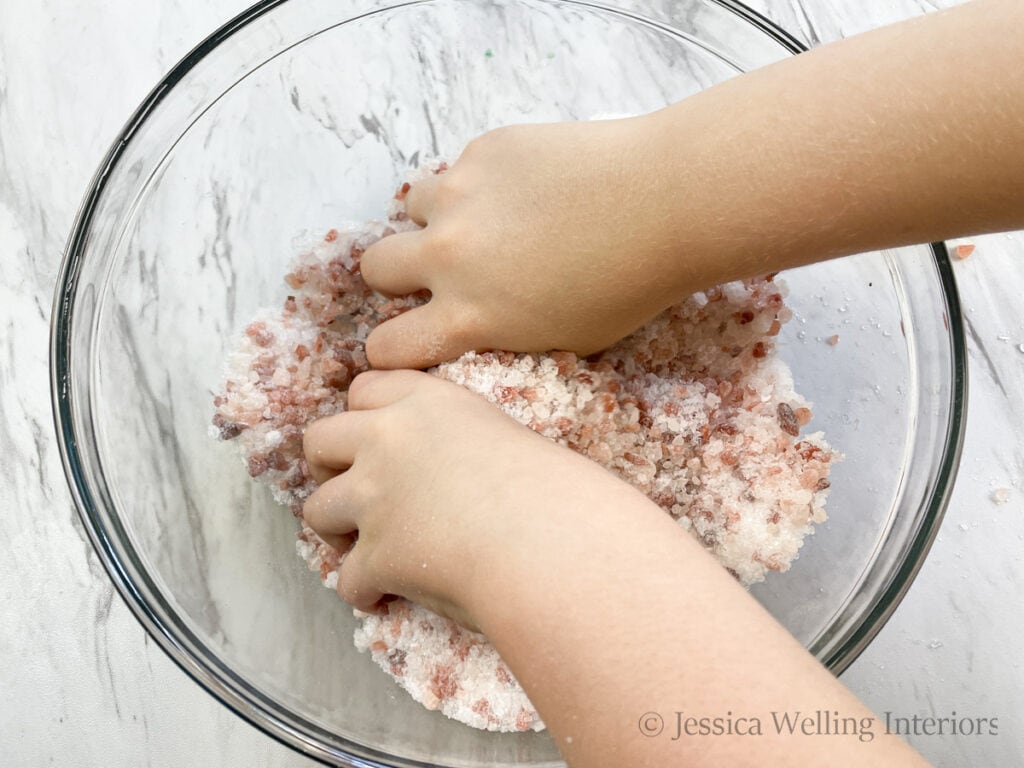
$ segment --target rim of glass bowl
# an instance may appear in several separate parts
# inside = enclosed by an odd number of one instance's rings
[[[52,405],[62,461],[74,502],[90,538],[116,588],[141,624],[180,668],[221,703],[271,737],[321,762],[358,768],[376,768],[382,764],[429,765],[419,761],[397,758],[346,740],[302,718],[294,716],[227,667],[178,618],[146,574],[131,547],[126,558],[114,542],[128,538],[119,518],[99,511],[112,508],[104,483],[92,483],[90,461],[82,456],[94,447],[80,445],[76,425],[70,350],[72,319],[90,226],[111,175],[139,127],[192,68],[233,34],[289,0],[262,0],[229,21],[196,46],[155,87],[130,118],[95,173],[77,215],[58,276],[52,314],[50,356]],[[952,491],[962,448],[966,421],[967,391],[966,348],[960,304],[947,247],[941,242],[930,245],[940,284],[952,358],[949,398],[949,420],[933,486],[917,531],[886,584],[858,625],[821,660],[835,674],[841,673],[864,650],[895,610],[912,583],[934,539]],[[807,51],[807,46],[763,16],[735,0],[703,0],[739,17],[794,55]],[[562,0],[647,21],[624,10],[585,0]],[[328,745],[344,743],[344,751]]]

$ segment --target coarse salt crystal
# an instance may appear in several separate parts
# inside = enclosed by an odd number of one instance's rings
[[[975,250],[975,245],[971,244],[958,244],[955,249],[956,259],[963,260],[972,255]]]
[[[761,278],[730,283],[689,298],[595,358],[579,359],[570,353],[533,354],[469,353],[430,372],[483,395],[513,418],[591,458],[645,492],[706,546],[745,585],[763,580],[769,571],[787,570],[814,524],[824,521],[829,467],[839,457],[819,434],[799,435],[799,426],[810,419],[809,404],[794,391],[791,374],[775,354],[773,331],[792,314],[781,302],[786,289],[782,281]],[[227,380],[218,396],[215,420],[228,427],[210,429],[219,438],[237,440],[249,468],[301,520],[302,503],[317,488],[302,455],[302,430],[309,421],[343,411],[350,379],[368,367],[363,345],[375,325],[426,300],[425,294],[392,301],[368,290],[357,269],[361,251],[390,232],[417,228],[401,214],[405,199],[391,203],[392,221],[336,230],[296,258],[288,279],[290,297],[282,312],[262,312],[250,326],[259,343],[243,333],[236,353],[229,356]],[[386,615],[359,613],[355,642],[422,705],[478,728],[506,731],[544,728],[538,713],[486,638],[401,598],[389,603]],[[336,588],[342,558],[303,523],[295,549],[329,588]]]

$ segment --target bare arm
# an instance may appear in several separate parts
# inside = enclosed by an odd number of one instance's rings
[[[412,188],[409,209],[425,230],[386,239],[366,252],[362,271],[372,286],[398,294],[429,287],[434,297],[428,305],[382,325],[370,338],[368,354],[376,367],[422,367],[473,349],[546,350],[560,347],[586,354],[609,345],[692,291],[723,281],[871,249],[1024,226],[1024,5],[1017,0],[976,0],[967,5],[852,38],[739,77],[650,115],[624,120],[508,127],[475,139],[449,172]]]
[[[646,498],[626,486],[594,480],[592,500],[576,491],[574,503],[551,510],[561,530],[544,546],[505,552],[506,570],[485,572],[474,588],[473,614],[531,697],[567,762],[576,768],[766,766],[916,766],[926,764],[895,736],[886,735],[884,724],[796,642],[691,536]],[[823,711],[854,719],[865,736],[789,733],[780,718]],[[700,734],[702,718],[713,728],[716,717],[723,726],[717,735]],[[733,719],[735,734],[728,734],[726,720]]]
[[[707,552],[645,496],[593,462],[522,427],[477,395],[422,372],[397,371],[362,374],[350,388],[350,411],[316,423],[306,433],[306,457],[322,485],[304,507],[305,520],[329,541],[359,531],[359,540],[342,565],[339,594],[358,607],[371,610],[384,594],[401,594],[487,634],[530,696],[567,761],[576,768],[749,765],[912,766],[924,762],[876,721],[868,724],[871,738],[779,734],[770,712],[827,711],[862,722],[873,716],[745,592]],[[762,720],[761,735],[676,738],[676,710],[701,718],[741,717]],[[646,712],[658,712],[665,720],[663,733],[645,736]]]
[[[747,276],[760,270],[789,267],[850,253],[1024,226],[1024,5],[1016,0],[977,0],[963,6],[880,29],[808,53],[730,81],[657,113],[657,142],[667,146],[683,135],[686,151],[667,154],[667,175],[706,180],[680,190],[684,209],[696,211],[696,222],[713,222],[711,226],[690,228],[677,221],[671,239],[725,258],[725,265],[700,258],[691,278],[697,282]]]

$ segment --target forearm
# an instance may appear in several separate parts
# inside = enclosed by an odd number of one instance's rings
[[[428,367],[470,350],[544,351],[558,348],[586,356],[609,346],[693,292],[727,281],[871,249],[1024,226],[1024,4],[1018,0],[975,0],[968,5],[836,43],[726,82],[658,112],[628,119],[511,126],[478,136],[446,173],[416,182],[405,197],[405,214],[425,229],[386,239],[368,249],[361,262],[362,276],[377,290],[397,294],[428,288],[431,302],[382,324],[367,340],[367,355],[375,368]]]
[[[1024,227],[1024,5],[1014,0],[977,0],[967,5],[868,33],[793,58],[717,86],[641,120],[648,122],[654,179],[651,197],[640,204],[652,211],[652,221],[666,222],[665,251],[653,268],[673,281],[683,293],[699,286],[876,248]]]
[[[701,547],[651,503],[626,485],[607,481],[583,484],[575,505],[560,504],[550,526],[527,533],[536,537],[534,546],[511,547],[480,581],[473,613],[526,689],[569,763],[575,767],[765,765],[915,765],[924,763],[874,720],[869,741],[850,734],[838,743],[832,738],[779,734],[771,713],[829,711],[861,722],[872,715],[786,633]],[[761,720],[761,736],[688,736],[677,732],[676,711],[697,717],[742,718]],[[664,717],[664,731],[655,737],[642,733],[641,716],[652,711]]]

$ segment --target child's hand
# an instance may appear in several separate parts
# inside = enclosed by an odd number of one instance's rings
[[[745,712],[767,712],[780,701],[799,711],[818,707],[860,719],[871,716],[686,533],[654,503],[598,465],[528,430],[475,394],[427,374],[410,371],[374,371],[357,376],[349,392],[350,411],[314,423],[306,431],[306,457],[322,487],[305,503],[305,519],[322,537],[346,537],[358,529],[358,540],[340,568],[339,594],[357,607],[372,611],[382,596],[398,593],[487,635],[539,710],[571,766],[740,765],[751,739],[720,737],[712,742],[649,738],[636,730],[641,713],[677,708],[680,695],[699,702],[700,712],[727,712],[741,694]],[[851,741],[845,765],[909,765],[908,752],[895,737],[883,736],[869,743]],[[823,764],[821,739],[765,739],[771,764]]]
[[[370,336],[366,353],[377,368],[424,368],[471,350],[543,351],[560,348],[586,355],[617,341],[678,299],[679,288],[649,266],[650,257],[672,250],[656,220],[663,215],[651,202],[658,172],[651,162],[648,117],[622,120],[515,126],[492,131],[471,142],[451,170],[415,184],[407,196],[409,215],[426,229],[389,237],[369,248],[362,258],[362,273],[369,285],[388,294],[404,294],[428,287],[433,296],[429,304],[381,325]]]
[[[374,367],[425,367],[472,349],[594,352],[616,341],[692,291],[726,281],[862,251],[1024,226],[1024,118],[1024,70],[1012,31],[1024,26],[1024,4],[1014,0],[983,0],[952,11],[828,46],[734,79],[650,115],[622,120],[517,126],[492,131],[473,141],[449,171],[412,187],[408,200],[410,214],[426,229],[386,238],[365,252],[362,271],[371,287],[397,294],[428,288],[433,299],[426,305],[382,324],[370,335],[367,352]],[[935,59],[933,50],[983,40],[984,57]]]
[[[394,594],[410,598],[469,627],[479,626],[474,607],[475,589],[495,586],[481,572],[499,570],[513,557],[528,553],[531,558],[543,558],[545,566],[559,563],[559,538],[579,522],[579,515],[566,511],[575,503],[598,493],[603,501],[622,493],[643,497],[597,465],[519,425],[478,395],[423,372],[367,372],[356,378],[349,391],[349,411],[311,424],[305,434],[305,453],[314,477],[323,484],[305,504],[304,517],[310,527],[332,544],[358,530],[358,542],[342,563],[338,594],[359,609],[372,610],[383,595]]]

